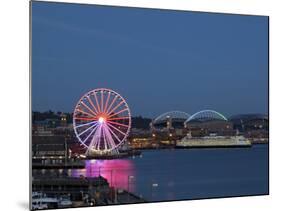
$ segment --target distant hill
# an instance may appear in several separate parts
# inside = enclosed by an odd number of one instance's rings
[[[145,118],[141,116],[137,116],[139,117],[132,117],[132,128],[148,129],[149,129],[150,126],[148,125],[151,123],[152,119],[148,118]]]
[[[67,123],[72,123],[72,117],[73,113],[56,112],[49,110],[50,111],[43,112],[33,111],[32,114],[32,123],[34,123],[36,121],[43,121],[49,119],[59,120],[62,114],[66,115]],[[149,129],[149,125],[152,120],[153,119],[142,117],[143,116],[139,116],[135,117],[132,117],[132,128],[147,129]]]

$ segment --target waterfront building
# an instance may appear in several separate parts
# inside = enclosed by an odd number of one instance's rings
[[[33,163],[40,163],[44,164],[53,163],[63,163],[69,156],[69,150],[67,142],[64,136],[50,135],[50,134],[45,136],[41,135],[33,135],[32,138],[32,153]]]

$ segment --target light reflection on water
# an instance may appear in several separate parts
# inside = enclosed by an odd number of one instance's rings
[[[86,160],[85,163],[85,169],[72,169],[71,172],[71,176],[75,177],[79,177],[82,175],[86,177],[97,177],[100,175],[105,178],[106,178],[109,184],[114,187],[128,190],[132,192],[135,191],[135,182],[136,178],[134,164],[131,160],[117,159],[115,160]]]
[[[57,177],[71,176],[78,177],[82,175],[86,177],[96,177],[100,175],[106,178],[111,186],[128,190],[136,194],[141,195],[147,200],[154,201],[188,199],[233,196],[257,194],[259,195],[268,193],[268,145],[260,145],[249,148],[209,149],[171,150],[153,150],[143,151],[143,157],[134,159],[104,160],[87,160],[85,169],[46,170],[34,170],[33,173],[42,175],[49,179],[50,176]]]

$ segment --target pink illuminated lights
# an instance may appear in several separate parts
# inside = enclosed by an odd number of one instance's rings
[[[123,97],[116,92],[109,89],[99,88],[91,91],[82,96],[76,105],[73,116],[73,127],[78,141],[87,149],[86,153],[96,153],[100,154],[112,152],[118,152],[118,147],[124,143],[129,133],[131,125],[131,116],[129,108]]]

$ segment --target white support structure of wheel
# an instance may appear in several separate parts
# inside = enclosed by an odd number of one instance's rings
[[[99,88],[88,92],[80,98],[74,110],[73,117],[73,125],[74,131],[78,140],[86,149],[86,154],[88,155],[101,154],[118,153],[118,148],[126,141],[131,127],[131,116],[129,108],[126,102],[122,96],[116,92],[112,90],[104,88]]]

